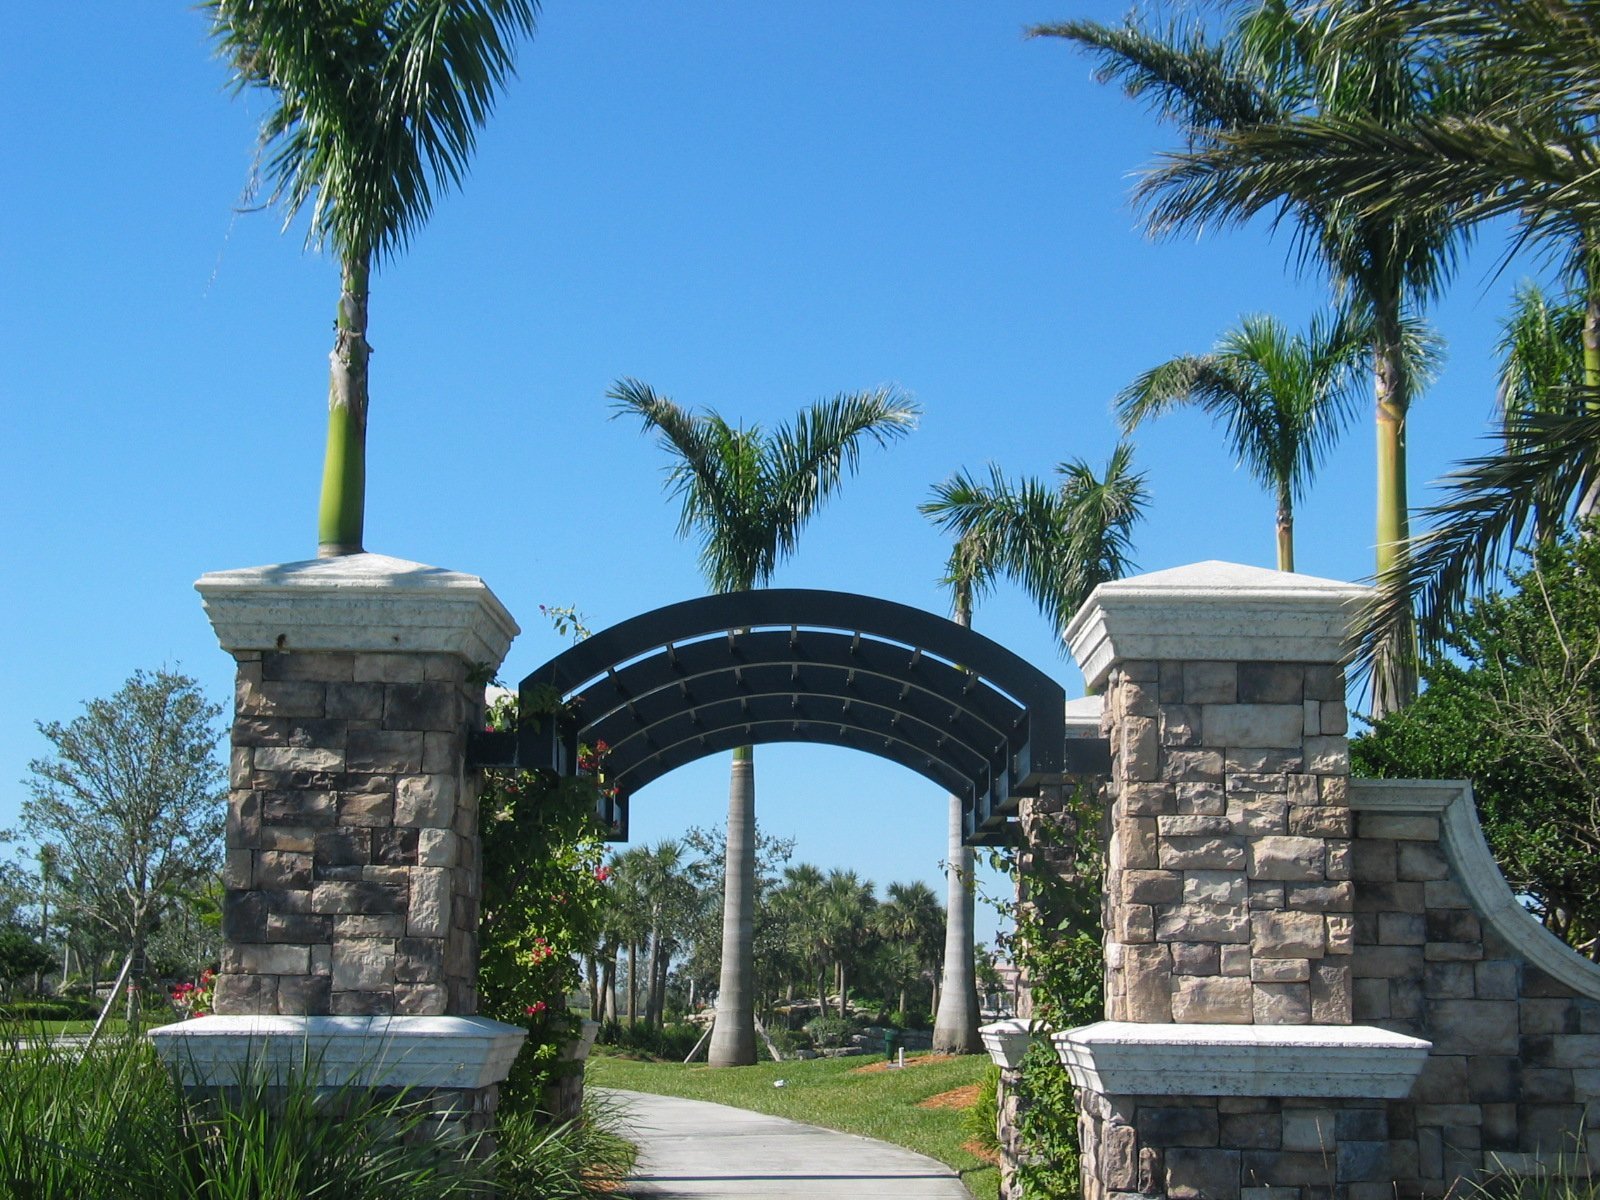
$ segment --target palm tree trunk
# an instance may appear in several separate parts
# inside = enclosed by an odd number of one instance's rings
[[[947,896],[944,968],[934,1023],[933,1046],[935,1053],[954,1054],[978,1053],[983,1049],[979,1033],[980,1015],[974,969],[975,894],[971,885],[974,860],[973,851],[962,843],[962,798],[951,794],[948,803],[949,834],[947,867]]]
[[[1600,252],[1592,251],[1585,257],[1585,312],[1582,332],[1583,354],[1583,378],[1587,394],[1584,407],[1591,413],[1600,412],[1600,347],[1600,260]],[[1600,506],[1600,477],[1589,486],[1579,503],[1576,515],[1580,521],[1592,517]]]
[[[983,1049],[979,1032],[980,1015],[974,967],[975,890],[973,886],[974,855],[972,849],[963,844],[963,801],[952,793],[948,798],[947,891],[944,969],[935,1010],[933,1047],[936,1053],[959,1054],[977,1053]],[[954,620],[964,628],[971,628],[971,582],[965,582],[957,588]]]
[[[1376,567],[1379,578],[1402,565],[1406,557],[1409,531],[1406,454],[1406,420],[1409,401],[1409,384],[1398,311],[1392,307],[1379,312],[1373,350],[1376,381],[1377,485]],[[1409,619],[1390,645],[1378,648],[1373,669],[1373,715],[1381,717],[1409,704],[1417,694],[1413,632]]]
[[[631,1028],[636,1022],[638,993],[637,982],[637,942],[630,940],[628,944],[628,984],[627,1007],[628,1022]]]
[[[319,512],[319,558],[361,553],[363,549],[366,435],[370,346],[367,341],[369,262],[364,254],[342,262],[342,291],[336,317],[336,335],[330,362],[328,431]]]
[[[757,1060],[753,1002],[753,924],[755,893],[755,841],[753,748],[746,746],[734,750],[730,782],[720,983],[708,1060],[710,1066],[754,1065]]]
[[[1294,561],[1293,510],[1291,492],[1286,482],[1280,481],[1277,486],[1276,543],[1277,551],[1277,567],[1279,571],[1292,573],[1295,569]]]
[[[838,998],[838,1015],[841,1020],[847,1019],[847,976],[844,962],[841,958],[837,968]]]

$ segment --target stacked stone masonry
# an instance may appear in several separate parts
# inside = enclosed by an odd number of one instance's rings
[[[1437,815],[1357,810],[1352,859],[1355,884],[1354,1016],[1357,1021],[1428,1039],[1434,1048],[1409,1098],[1389,1105],[1391,1163],[1398,1196],[1438,1195],[1461,1190],[1460,1179],[1551,1168],[1560,1159],[1590,1171],[1600,1168],[1600,971],[1589,996],[1543,972],[1476,911],[1461,885],[1462,865],[1445,853]],[[1543,937],[1528,919],[1528,934]]]
[[[1138,661],[1117,663],[1109,678],[1103,727],[1114,742],[1107,904],[1107,1014],[1112,1020],[1257,1024],[1349,1024],[1354,923],[1343,672],[1328,664]]]
[[[215,1005],[219,1014],[474,1014],[479,870],[476,854],[477,779],[463,771],[466,731],[482,719],[482,687],[467,683],[467,666],[458,655],[437,653],[239,652],[225,865],[224,952]]]

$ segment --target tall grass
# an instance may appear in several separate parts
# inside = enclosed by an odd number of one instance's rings
[[[612,1134],[606,1116],[546,1129],[516,1114],[503,1115],[497,1154],[490,1158],[473,1139],[444,1136],[437,1117],[417,1095],[357,1088],[319,1089],[307,1082],[316,1072],[297,1072],[281,1087],[259,1072],[214,1095],[191,1099],[175,1086],[144,1039],[122,1039],[83,1050],[40,1042],[0,1044],[0,1200],[298,1200],[436,1200],[492,1194],[491,1171],[498,1168],[504,1200],[579,1200],[626,1173],[633,1149]]]

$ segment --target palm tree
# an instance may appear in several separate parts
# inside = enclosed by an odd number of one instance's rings
[[[964,798],[953,793],[947,799],[946,907],[943,963],[934,1015],[933,1048],[937,1054],[977,1054],[983,1050],[979,1029],[982,1014],[975,979],[975,883],[973,849],[964,843]],[[991,588],[995,572],[994,547],[973,534],[958,540],[952,549],[943,582],[951,591],[954,622],[971,629],[974,602]]]
[[[368,375],[367,315],[370,272],[407,243],[431,214],[436,192],[459,184],[500,86],[512,73],[515,39],[533,33],[539,0],[204,0],[219,55],[228,61],[236,89],[261,88],[275,97],[259,131],[271,202],[282,204],[287,222],[309,205],[308,246],[331,248],[339,260],[342,279],[330,373],[328,434],[319,515],[319,556],[361,553],[363,543]]]
[[[1265,0],[1244,12],[1218,44],[1199,34],[1164,39],[1131,23],[1122,30],[1086,23],[1036,28],[1033,34],[1066,37],[1100,57],[1102,77],[1120,79],[1130,95],[1151,98],[1164,116],[1183,122],[1189,146],[1168,156],[1136,189],[1154,231],[1167,232],[1244,219],[1265,209],[1292,220],[1305,258],[1320,261],[1347,304],[1368,322],[1377,430],[1377,572],[1403,570],[1410,531],[1406,484],[1406,420],[1419,372],[1407,354],[1406,325],[1445,285],[1463,232],[1449,207],[1437,204],[1379,213],[1352,202],[1345,192],[1292,190],[1274,184],[1271,159],[1254,137],[1261,130],[1331,118],[1359,118],[1379,128],[1395,128],[1420,115],[1458,111],[1472,103],[1471,80],[1440,73],[1434,49],[1427,42],[1342,36],[1345,22],[1384,0],[1338,5]],[[1374,710],[1381,715],[1415,696],[1416,682],[1411,633],[1404,625],[1380,648],[1373,674]]]
[[[834,869],[829,871],[818,894],[820,922],[819,941],[834,967],[834,985],[837,991],[837,1014],[840,1019],[847,1019],[849,983],[853,972],[874,939],[873,916],[877,903],[871,882],[863,880],[852,870]]]
[[[779,563],[794,551],[799,533],[815,511],[856,467],[863,442],[889,443],[913,430],[918,410],[894,388],[842,394],[804,410],[793,423],[766,433],[759,426],[735,427],[714,411],[690,413],[638,380],[623,379],[608,391],[618,415],[637,415],[646,431],[657,431],[662,448],[675,460],[668,473],[667,488],[682,501],[678,535],[699,538],[701,567],[713,592],[746,591],[766,584]],[[729,799],[722,955],[718,1001],[708,1060],[714,1066],[751,1065],[756,1061],[752,948],[755,892],[755,857],[753,749],[747,746],[734,750]]]
[[[1117,412],[1124,433],[1131,433],[1138,424],[1185,404],[1200,408],[1222,425],[1231,450],[1256,480],[1275,495],[1277,569],[1294,571],[1293,511],[1295,502],[1303,498],[1320,464],[1349,423],[1352,412],[1356,361],[1365,331],[1349,319],[1318,317],[1307,334],[1291,334],[1282,323],[1269,316],[1245,316],[1237,327],[1226,331],[1209,354],[1176,357],[1144,373],[1117,397]]]
[[[889,883],[886,888],[885,899],[873,912],[873,924],[879,936],[885,940],[911,950],[918,969],[936,964],[938,950],[947,922],[934,893],[925,883],[916,881],[909,883]],[[906,992],[902,981],[898,1009],[903,1020],[906,1010]]]
[[[1334,193],[1376,221],[1449,208],[1464,225],[1506,216],[1517,219],[1516,247],[1531,243],[1559,260],[1584,317],[1574,347],[1582,356],[1582,383],[1555,381],[1556,392],[1534,411],[1508,406],[1496,445],[1446,478],[1444,497],[1419,514],[1426,530],[1410,542],[1406,556],[1379,576],[1379,599],[1364,623],[1362,657],[1369,658],[1415,615],[1419,648],[1435,651],[1471,596],[1482,590],[1517,549],[1523,534],[1593,511],[1600,494],[1600,175],[1594,168],[1600,148],[1593,131],[1600,116],[1600,85],[1592,66],[1600,56],[1600,11],[1582,0],[1429,0],[1425,3],[1377,3],[1344,29],[1345,39],[1446,47],[1456,75],[1489,81],[1470,96],[1476,103],[1447,113],[1416,112],[1400,123],[1381,123],[1355,112],[1271,125],[1240,136],[1239,153],[1257,160],[1252,185],[1227,188],[1223,200],[1247,212],[1273,193],[1301,201]]]
[[[1132,471],[1132,447],[1124,443],[1117,445],[1100,475],[1080,458],[1061,463],[1055,468],[1061,480],[1055,490],[1028,476],[1014,486],[996,465],[990,465],[988,482],[981,482],[964,469],[934,489],[934,498],[918,508],[961,542],[987,548],[994,571],[1019,583],[1059,632],[1099,583],[1121,578],[1130,567],[1131,529],[1143,516],[1148,497],[1143,474]]]

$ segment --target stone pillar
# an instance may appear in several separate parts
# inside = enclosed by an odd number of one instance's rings
[[[1405,1094],[1428,1043],[1351,1024],[1352,887],[1343,670],[1352,611],[1368,590],[1342,583],[1224,563],[1206,563],[1102,585],[1069,625],[1066,636],[1091,689],[1105,689],[1103,728],[1113,744],[1106,896],[1107,1023],[1055,1035],[1058,1051],[1080,1090],[1084,1194],[1091,1199],[1117,1192],[1222,1198],[1265,1187],[1373,1192],[1384,1169],[1384,1098]]]
[[[480,872],[477,820],[478,775],[466,769],[466,738],[482,722],[484,684],[503,659],[518,626],[480,578],[373,554],[358,555],[207,574],[197,584],[222,646],[238,662],[231,756],[223,921],[224,947],[214,1016],[157,1031],[161,1052],[197,1086],[223,1083],[244,1059],[300,1054],[308,1042],[335,1083],[357,1062],[363,1079],[470,1092],[466,1110],[485,1118],[524,1031],[474,1017]]]

